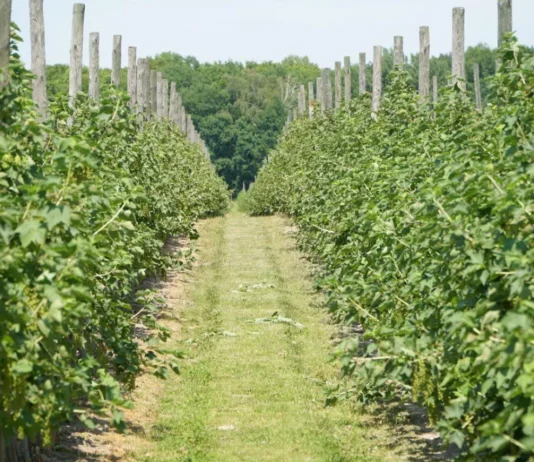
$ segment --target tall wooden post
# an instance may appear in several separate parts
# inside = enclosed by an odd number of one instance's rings
[[[335,61],[335,108],[337,109],[341,108],[342,102],[342,73],[341,62],[337,61],[336,63]]]
[[[513,31],[513,21],[512,0],[498,0],[498,45],[501,46],[502,42],[505,35]]]
[[[9,58],[11,54],[11,0],[0,0],[0,69],[5,69],[9,64]],[[0,75],[0,89],[2,89],[7,82],[8,76],[7,72],[2,72]],[[1,430],[0,432],[0,444],[3,442]]]
[[[309,117],[312,118],[313,116],[314,109],[315,103],[314,90],[314,86],[313,82],[309,82],[308,85],[308,102],[309,104],[308,109]]]
[[[113,38],[112,63],[112,67],[111,82],[114,87],[120,88],[121,80],[122,54],[122,35],[114,35]]]
[[[131,108],[135,107],[137,103],[137,67],[136,63],[137,59],[137,51],[136,47],[129,47],[128,54],[128,91],[130,98],[130,104]]]
[[[322,102],[323,104],[321,108],[321,112],[323,113],[328,110],[331,110],[333,105],[332,98],[332,89],[331,76],[331,72],[329,68],[323,68],[321,77],[322,89]]]
[[[137,62],[137,94],[136,98],[137,102],[138,119],[141,123],[144,119],[143,113],[145,109],[145,95],[144,91],[145,73],[146,66],[145,65],[145,59],[141,58]]]
[[[144,110],[146,115],[146,119],[149,120],[151,119],[151,110],[150,112],[151,105],[150,82],[150,59],[145,58],[144,63],[145,68],[144,75],[144,88],[145,102],[145,106]]]
[[[163,117],[163,76],[161,72],[157,72],[157,108],[155,113],[157,118],[160,119]]]
[[[176,82],[172,82],[170,88],[170,92],[169,113],[169,118],[172,122],[176,123]]]
[[[372,109],[374,113],[378,112],[381,103],[382,91],[382,46],[375,46],[374,49],[373,72],[373,82],[372,105]]]
[[[31,46],[31,70],[35,77],[32,83],[33,89],[33,98],[38,108],[40,116],[44,119],[46,115],[48,103],[46,84],[46,70],[45,47],[45,32],[44,23],[43,0],[30,0],[30,24]],[[11,29],[8,26],[7,31]]]
[[[188,114],[187,117],[187,137],[190,142],[193,143],[195,139],[195,134],[194,136],[195,128],[190,114]]]
[[[306,97],[305,99],[306,94],[304,85],[300,85],[300,87],[298,97],[298,107],[299,115],[302,116],[305,114],[306,110]]]
[[[404,48],[403,37],[401,36],[395,36],[394,39],[394,57],[393,55],[394,62],[394,66],[401,68],[404,66]]]
[[[90,33],[89,42],[89,97],[96,101],[100,100],[99,99],[100,91],[100,82],[99,53],[99,44],[100,38],[99,33],[95,32],[94,33]]]
[[[419,93],[421,97],[427,99],[430,95],[430,34],[428,26],[422,26],[420,29],[420,42],[419,65]]]
[[[438,76],[434,75],[433,78],[433,102],[436,103],[438,102]]]
[[[366,92],[367,88],[366,79],[366,54],[364,53],[360,53],[359,56],[359,94],[361,95]]]
[[[183,103],[182,96],[181,94],[177,92],[176,100],[176,123],[181,130],[182,126],[182,109]]]
[[[316,100],[320,107],[321,109],[324,105],[323,101],[323,97],[322,84],[321,78],[319,75],[316,80]]]
[[[184,105],[183,107],[182,105],[181,112],[181,117],[180,115],[181,123],[181,128],[183,133],[186,134],[187,134],[187,116]]]
[[[482,111],[483,108],[481,91],[480,74],[480,67],[478,63],[474,64],[474,80],[475,100],[476,106],[479,111]]]
[[[72,105],[76,96],[82,89],[83,50],[84,21],[85,9],[85,5],[77,2],[73,7],[72,38],[71,44],[70,59],[69,93],[70,99],[70,104]]]
[[[453,37],[452,60],[452,68],[453,84],[458,83],[461,89],[465,91],[466,87],[465,80],[465,59],[464,55],[465,45],[465,8],[453,8]]]
[[[352,80],[351,63],[350,56],[346,56],[344,59],[344,88],[345,104],[348,109],[352,96],[352,88],[351,90]]]
[[[156,118],[157,116],[157,71],[151,69],[150,74],[150,88],[151,112],[153,117]]]
[[[163,80],[162,82],[163,86],[163,99],[162,110],[163,114],[162,117],[164,118],[168,118],[169,116],[169,84],[168,80],[164,79]]]

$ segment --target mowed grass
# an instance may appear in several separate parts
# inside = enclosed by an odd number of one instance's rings
[[[234,209],[227,217],[209,220],[202,225],[199,246],[199,265],[194,269],[193,282],[187,291],[188,305],[182,314],[180,338],[173,340],[174,346],[185,351],[181,375],[171,378],[163,388],[156,411],[157,421],[152,423],[144,443],[132,449],[130,459],[148,461],[402,461],[403,447],[393,447],[397,442],[388,426],[382,426],[358,412],[347,402],[331,408],[324,408],[324,386],[336,379],[337,367],[328,362],[336,327],[328,323],[319,297],[313,292],[307,264],[297,251],[284,219],[277,217],[250,218]],[[285,323],[257,323],[256,318],[270,318],[275,314],[305,325],[302,329]]]

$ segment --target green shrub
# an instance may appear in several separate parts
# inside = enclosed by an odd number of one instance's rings
[[[261,172],[249,199],[251,213],[260,214],[282,211],[294,217],[301,231],[301,245],[323,265],[321,286],[329,296],[329,306],[336,317],[348,323],[362,323],[365,334],[345,341],[337,352],[345,380],[332,394],[331,401],[352,396],[362,402],[405,399],[424,404],[446,441],[461,447],[467,460],[527,460],[534,452],[534,58],[524,54],[513,37],[500,49],[501,69],[492,81],[492,103],[480,114],[456,86],[444,89],[435,108],[422,104],[402,70],[394,73],[377,118],[373,118],[368,94],[353,102],[350,109],[293,124]]]

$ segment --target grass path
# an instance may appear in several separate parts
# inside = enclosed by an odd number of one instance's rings
[[[351,409],[348,403],[325,409],[323,387],[336,376],[337,368],[327,362],[332,346],[331,341],[335,328],[327,323],[325,313],[312,289],[306,263],[295,249],[293,239],[288,235],[285,221],[279,217],[252,218],[233,210],[227,217],[209,220],[202,225],[199,246],[199,266],[194,269],[193,282],[186,291],[187,305],[181,314],[181,332],[175,341],[185,353],[186,359],[182,360],[182,374],[167,381],[152,412],[156,417],[144,442],[132,450],[130,459],[141,461],[386,461],[407,460],[401,454],[406,448],[395,446],[396,438],[387,436],[390,429]],[[275,313],[305,325],[302,329],[282,323],[255,323],[256,318],[269,318]]]

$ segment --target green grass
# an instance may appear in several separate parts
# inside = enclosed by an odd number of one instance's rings
[[[328,362],[336,327],[329,324],[311,285],[307,265],[295,248],[293,240],[286,231],[286,222],[280,217],[252,218],[238,212],[235,207],[227,217],[208,220],[201,227],[199,266],[194,269],[194,283],[188,291],[189,305],[183,313],[181,338],[174,341],[187,353],[187,359],[182,361],[182,375],[168,380],[159,403],[158,418],[149,431],[147,446],[133,455],[133,460],[162,461],[393,461],[404,459],[398,454],[403,448],[389,449],[396,441],[389,427],[358,413],[346,402],[332,408],[324,408],[324,385],[336,379],[337,368]],[[275,312],[304,325],[303,330],[286,324],[256,324],[254,319],[271,317]]]

